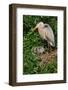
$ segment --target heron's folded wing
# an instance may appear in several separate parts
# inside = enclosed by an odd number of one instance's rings
[[[55,44],[53,32],[52,33],[47,30],[46,35],[45,33],[46,37],[47,40],[49,44],[50,43],[51,46],[55,46]]]

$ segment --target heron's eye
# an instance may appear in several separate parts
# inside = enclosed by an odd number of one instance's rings
[[[48,25],[45,25],[45,27],[48,27]]]

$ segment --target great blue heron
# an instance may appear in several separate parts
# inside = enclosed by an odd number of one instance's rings
[[[48,49],[50,48],[51,50],[51,45],[53,47],[55,47],[55,43],[54,34],[52,29],[49,24],[44,23],[46,24],[42,23],[44,22],[39,22],[33,30],[33,31],[38,30],[39,33],[42,39],[47,41],[48,43]],[[50,51],[50,50],[49,50],[49,51]]]

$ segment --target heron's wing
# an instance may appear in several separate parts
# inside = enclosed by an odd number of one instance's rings
[[[46,31],[45,36],[48,42],[51,46],[55,46],[55,43],[54,36],[53,32],[51,28],[48,28]]]

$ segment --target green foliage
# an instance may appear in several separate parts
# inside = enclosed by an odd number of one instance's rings
[[[40,68],[40,62],[37,57],[36,55],[32,54],[32,47],[41,46],[45,45],[44,44],[43,42],[42,44],[42,41],[38,33],[39,32],[32,32],[31,29],[35,27],[37,23],[41,21],[45,23],[47,23],[52,27],[55,37],[56,48],[57,46],[57,17],[51,16],[36,16],[24,15],[23,18],[23,33],[24,31],[23,36],[23,57],[24,55],[23,60],[24,60],[23,67],[23,74],[33,74],[48,73],[53,73],[57,72],[57,62],[56,58],[52,61],[56,61],[46,65],[42,65]]]

